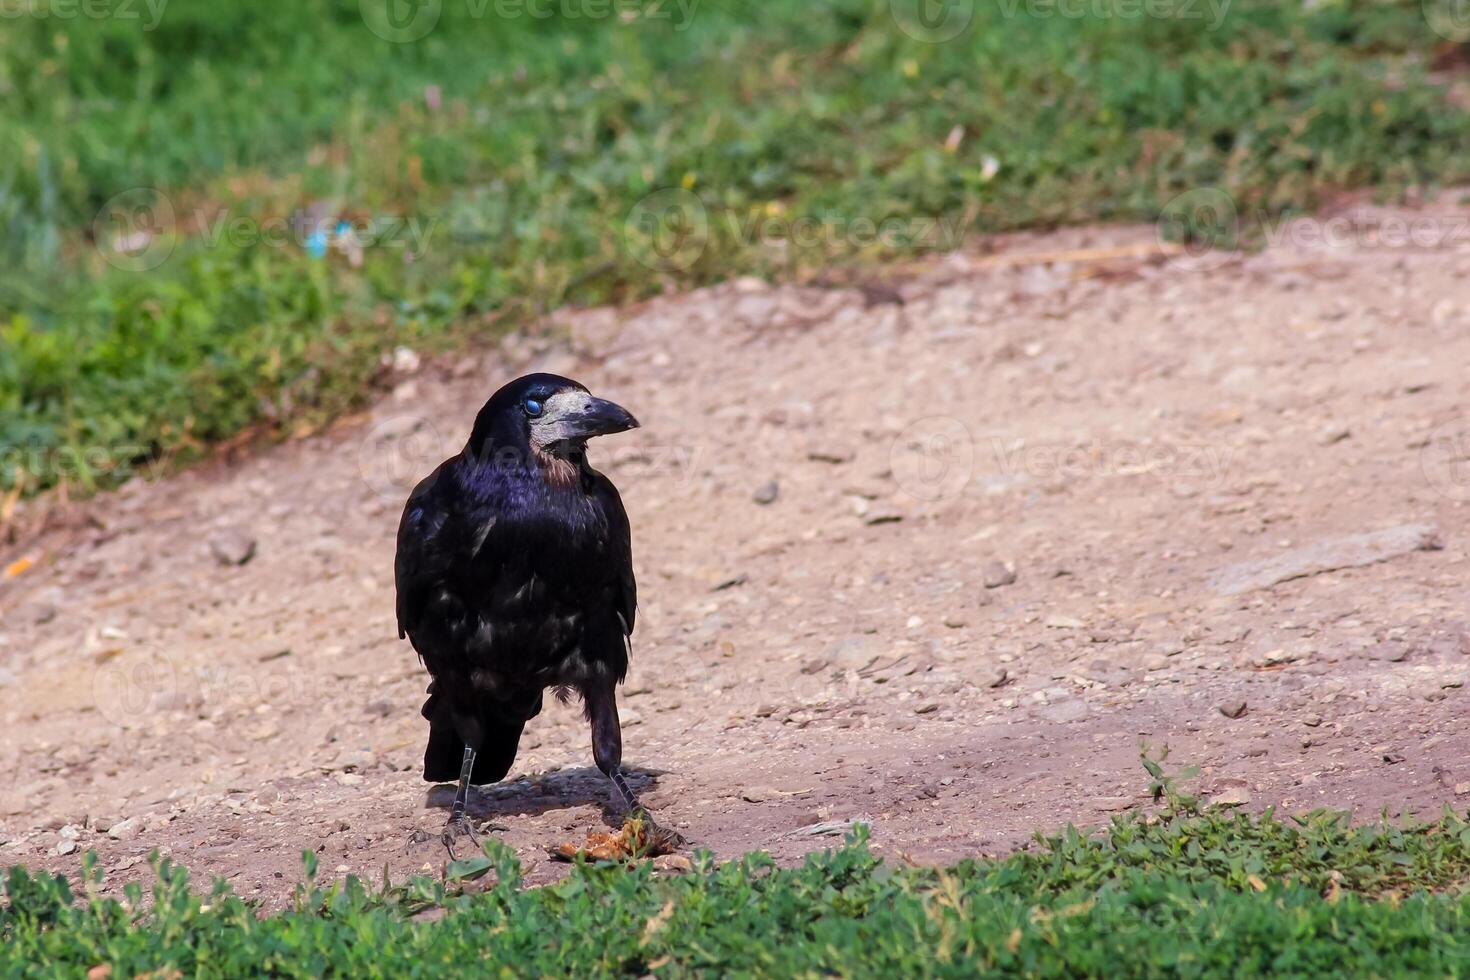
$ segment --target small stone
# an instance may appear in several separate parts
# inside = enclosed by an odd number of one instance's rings
[[[1302,723],[1308,727],[1319,727],[1323,722],[1321,715],[1309,714],[1302,719]]]
[[[1241,700],[1232,700],[1220,704],[1216,707],[1222,715],[1231,719],[1238,719],[1245,715],[1247,711],[1247,705],[1245,701]]]
[[[773,704],[763,704],[756,709],[755,716],[759,718],[768,718],[775,714],[780,710],[778,706]]]
[[[1087,703],[1079,698],[1071,698],[1055,703],[1043,704],[1035,709],[1033,713],[1038,719],[1053,723],[1066,723],[1079,721],[1087,717],[1090,712]]]
[[[654,859],[653,866],[656,871],[667,873],[676,873],[680,874],[687,873],[693,870],[693,864],[689,858],[679,854],[665,854]]]
[[[229,529],[215,535],[209,539],[209,548],[216,561],[223,566],[243,566],[255,556],[257,543],[254,537],[238,529]]]
[[[624,708],[621,714],[621,725],[625,728],[633,727],[642,724],[644,719],[640,712],[633,709]]]
[[[1318,433],[1316,438],[1319,445],[1328,446],[1348,439],[1351,434],[1350,429],[1341,423],[1333,422],[1323,427]]]
[[[1245,786],[1232,786],[1223,789],[1212,796],[1210,801],[1213,805],[1223,807],[1245,805],[1251,803],[1251,794]]]
[[[405,346],[398,346],[393,352],[390,363],[394,372],[400,374],[411,374],[417,372],[421,365],[421,359],[417,352]]]
[[[921,705],[915,708],[915,714],[922,715],[927,715],[935,712],[940,708],[937,703],[930,702]]]
[[[779,494],[779,487],[777,482],[773,480],[764,484],[757,488],[753,495],[754,502],[760,505],[768,505],[776,501]]]
[[[1007,668],[1001,667],[994,671],[990,676],[986,683],[989,688],[998,688],[1006,684],[1010,677]]]
[[[741,798],[747,802],[756,803],[763,803],[777,795],[775,791],[764,787],[752,787],[746,789],[741,792]]]
[[[365,784],[365,777],[356,773],[348,773],[344,772],[337,775],[336,779],[339,784],[344,786],[351,787],[359,786]]]
[[[1460,796],[1470,794],[1470,782],[1462,782],[1455,784],[1454,789],[1455,795]]]
[[[884,505],[877,505],[869,508],[862,517],[864,523],[869,526],[873,526],[901,522],[903,518],[903,514],[894,508]]]
[[[360,771],[372,768],[376,762],[376,757],[373,752],[364,749],[343,751],[337,758],[333,766],[334,769],[344,771]]]
[[[1060,615],[1050,615],[1045,618],[1044,625],[1049,628],[1058,629],[1081,629],[1085,627],[1085,623],[1079,619],[1070,616]]]
[[[66,855],[74,852],[78,849],[78,845],[76,841],[72,839],[64,839],[55,847],[55,853],[59,855]]]
[[[1017,576],[1014,568],[1000,561],[991,561],[985,565],[982,571],[982,579],[985,589],[994,589],[1010,585],[1016,582]]]

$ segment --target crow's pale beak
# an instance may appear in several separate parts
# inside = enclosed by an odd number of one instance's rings
[[[594,397],[576,411],[565,418],[564,423],[574,434],[574,438],[584,439],[621,432],[639,427],[638,421],[625,409],[610,401]]]

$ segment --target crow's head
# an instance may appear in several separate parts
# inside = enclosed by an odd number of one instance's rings
[[[615,403],[592,396],[583,385],[566,378],[550,374],[539,373],[525,376],[509,383],[494,394],[478,414],[470,443],[470,451],[476,454],[525,449],[540,459],[564,458],[584,449],[587,439],[639,427],[639,423],[630,413]]]

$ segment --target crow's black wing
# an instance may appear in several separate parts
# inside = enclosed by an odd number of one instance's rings
[[[446,469],[455,462],[450,459],[415,487],[405,507],[398,532],[395,566],[396,607],[400,639],[405,637],[419,625],[430,596],[441,584],[455,558],[455,543],[445,529],[451,523],[452,509],[444,488]]]
[[[617,490],[610,480],[602,474],[594,472],[593,493],[606,516],[609,534],[608,558],[615,563],[616,583],[614,594],[615,609],[621,620],[625,636],[630,636],[634,629],[637,603],[636,588],[631,555],[631,533],[627,514]]]

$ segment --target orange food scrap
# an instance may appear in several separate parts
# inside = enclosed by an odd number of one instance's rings
[[[656,826],[647,824],[641,817],[629,817],[618,832],[590,831],[585,842],[582,846],[571,843],[548,846],[548,853],[555,859],[572,862],[580,855],[589,860],[618,862],[631,859],[653,857],[674,852],[677,845],[677,835]]]
[[[28,557],[23,557],[7,565],[3,574],[5,579],[12,579],[24,573],[34,566],[34,560]]]

